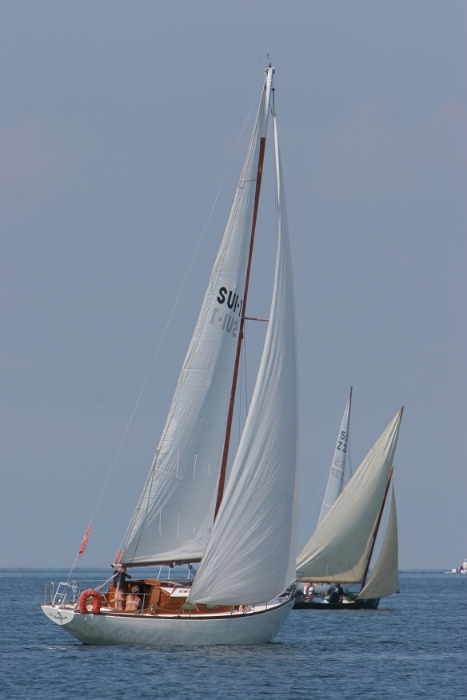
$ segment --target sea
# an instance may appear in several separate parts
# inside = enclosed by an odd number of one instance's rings
[[[440,699],[467,698],[467,576],[436,571],[409,571],[400,573],[401,593],[383,600],[378,610],[294,610],[273,643],[263,646],[169,647],[165,648],[135,647],[102,647],[83,645],[45,617],[40,609],[46,580],[67,580],[68,571],[36,569],[4,569],[0,571],[1,629],[0,662],[0,698],[48,700],[62,699],[137,700],[160,698],[166,700],[296,698],[324,700]],[[109,576],[109,570],[79,570],[72,578],[103,580]]]

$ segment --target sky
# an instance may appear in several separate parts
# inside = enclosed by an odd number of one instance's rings
[[[2,413],[0,515],[2,567],[71,567],[110,470],[115,462],[97,510],[82,566],[108,566],[115,556],[148,473],[220,241],[244,155],[267,62],[275,66],[276,107],[287,198],[296,290],[300,376],[300,548],[313,532],[350,383],[354,387],[349,451],[354,470],[401,406],[405,408],[394,466],[401,569],[457,567],[467,555],[466,382],[466,226],[467,6],[464,1],[396,0],[237,0],[233,1],[5,0],[0,4],[1,403]],[[268,314],[275,248],[272,153],[268,145],[248,312],[262,317]],[[247,396],[251,395],[264,329],[258,324],[247,331]]]

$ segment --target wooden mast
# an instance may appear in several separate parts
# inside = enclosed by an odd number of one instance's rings
[[[369,554],[363,578],[361,590],[362,590],[365,584],[368,573],[369,567],[375,544],[385,504],[387,497],[392,476],[393,472],[393,465],[390,470],[389,476],[382,503],[379,513],[375,530],[370,548]]]
[[[230,441],[234,410],[235,399],[242,342],[244,333],[244,326],[248,292],[256,225],[261,186],[266,141],[266,137],[261,136],[258,163],[252,226],[246,276],[243,304],[241,311],[242,316],[240,323],[233,377],[229,406],[224,445],[219,481],[217,498],[214,517],[216,518],[222,499],[224,490],[228,458]]]

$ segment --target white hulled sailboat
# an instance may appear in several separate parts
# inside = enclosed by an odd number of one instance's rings
[[[154,645],[253,644],[269,642],[281,627],[294,603],[295,557],[298,473],[298,407],[295,308],[286,208],[275,115],[273,111],[273,124],[277,203],[277,248],[273,292],[267,334],[250,408],[224,493],[224,489],[250,271],[262,175],[274,69],[267,67],[259,109],[222,241],[151,469],[130,526],[119,564],[129,567],[200,562],[193,585],[149,579],[133,580],[119,588],[111,584],[105,594],[85,590],[69,602],[67,585],[62,583],[42,609],[47,616],[83,642],[97,644],[147,644]],[[88,609],[88,598],[93,596],[93,612]]]
[[[297,571],[301,581],[316,584],[361,584],[359,594],[346,593],[342,602],[329,603],[318,596],[298,597],[295,608],[313,608],[330,609],[338,607],[355,608],[365,607],[377,608],[380,598],[399,592],[397,517],[394,490],[392,494],[388,523],[381,550],[370,577],[367,579],[372,556],[392,478],[394,458],[403,410],[403,407],[397,414],[374,445],[305,546],[297,559]]]

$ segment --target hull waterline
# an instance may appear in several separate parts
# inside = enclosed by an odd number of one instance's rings
[[[62,609],[49,605],[43,605],[42,610],[47,617],[85,644],[102,645],[135,645],[166,646],[181,645],[192,646],[215,645],[252,645],[270,643],[284,623],[294,604],[294,598],[258,612],[220,616],[185,616],[175,617],[133,616],[113,614],[81,614],[77,611]]]
[[[344,610],[367,609],[377,609],[380,601],[380,599],[368,599],[358,600],[358,599],[353,602],[345,603],[318,603],[295,600],[294,609],[308,609],[331,610]]]

